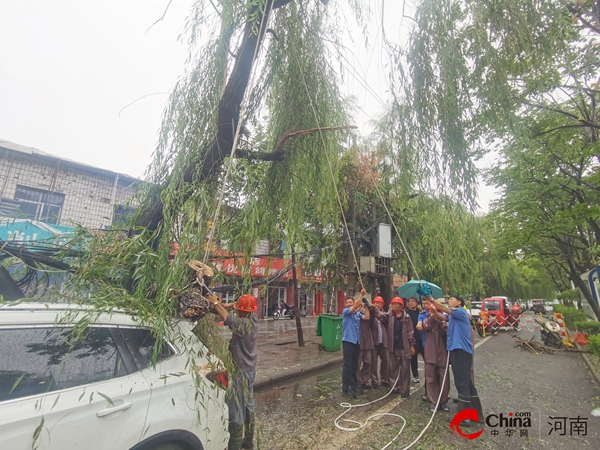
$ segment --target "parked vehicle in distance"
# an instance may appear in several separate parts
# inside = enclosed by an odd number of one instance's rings
[[[523,309],[520,303],[519,302],[515,302],[509,305],[511,306],[509,308],[511,315],[515,316],[516,315],[517,317],[521,315],[523,311]]]
[[[277,320],[282,317],[285,318],[294,319],[295,315],[294,308],[290,306],[286,303],[282,301],[278,307],[274,312],[273,315],[273,320]]]
[[[37,448],[41,450],[62,450],[66,449],[107,450],[119,449],[140,450],[172,449],[183,450],[226,449],[228,440],[228,410],[225,398],[226,375],[219,360],[212,356],[192,332],[193,324],[186,321],[175,322],[162,343],[157,342],[149,328],[129,315],[118,312],[97,315],[76,342],[71,339],[75,323],[86,316],[86,307],[60,304],[21,304],[14,306],[0,307],[0,390],[0,448],[7,449]]]
[[[544,299],[532,299],[531,301],[532,307],[531,305],[531,310],[535,313],[545,313]]]
[[[480,301],[472,301],[470,304],[470,313],[473,318],[473,319],[477,320],[480,314],[481,310],[482,302]]]

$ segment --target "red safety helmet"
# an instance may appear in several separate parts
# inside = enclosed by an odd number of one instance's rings
[[[384,304],[384,299],[380,296],[376,296],[373,300],[372,304],[373,303],[379,303]]]
[[[406,306],[405,305],[403,298],[399,297],[394,297],[391,301],[390,305],[391,304],[396,304],[394,303],[401,304],[402,306]]]
[[[241,311],[250,312],[257,310],[256,299],[252,295],[248,294],[244,294],[238,298],[238,300],[234,306],[234,308]]]

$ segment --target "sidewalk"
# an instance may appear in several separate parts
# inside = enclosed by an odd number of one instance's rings
[[[272,319],[259,320],[257,376],[254,385],[255,390],[264,387],[301,375],[306,374],[329,367],[342,366],[342,352],[328,352],[320,349],[321,337],[316,336],[316,323],[317,317],[301,317],[303,334],[305,343],[305,347],[298,347],[295,320],[283,319],[276,321]]]
[[[318,348],[322,338],[314,336],[305,335],[305,347],[298,347],[297,339],[289,340],[284,340],[263,345],[258,347],[257,375],[254,388],[257,389],[277,383],[303,374],[307,374],[324,368],[337,366],[341,369],[342,363],[342,352],[328,352]]]

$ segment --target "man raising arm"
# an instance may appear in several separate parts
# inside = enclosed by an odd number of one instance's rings
[[[254,420],[254,410],[253,387],[256,374],[258,320],[254,312],[257,308],[256,300],[252,295],[246,294],[240,296],[236,302],[231,304],[223,304],[220,298],[211,293],[206,299],[212,304],[219,315],[232,332],[232,336],[229,345],[229,350],[238,370],[229,374],[230,383],[233,387],[233,394],[228,403],[229,407],[229,426],[230,438],[228,446],[228,450],[237,450],[241,448],[253,448]],[[228,309],[237,309],[237,315],[229,314]]]
[[[483,422],[483,416],[482,407],[477,390],[471,378],[471,370],[473,359],[473,346],[471,340],[471,327],[468,312],[462,308],[464,302],[457,296],[450,296],[448,300],[448,307],[436,301],[431,302],[435,307],[430,309],[430,315],[434,316],[440,320],[448,320],[447,349],[450,353],[450,362],[459,399],[458,406],[459,411],[470,408],[476,408],[478,415],[478,422]],[[466,420],[461,422],[460,426],[470,426],[472,421]],[[448,319],[438,311],[448,313]]]
[[[360,325],[361,319],[367,315],[359,311],[362,306],[362,300],[367,291],[363,288],[357,301],[351,297],[346,300],[346,306],[342,313],[342,335],[343,357],[342,380],[342,395],[346,397],[353,398],[362,393],[362,389],[359,389],[357,375],[360,352]]]

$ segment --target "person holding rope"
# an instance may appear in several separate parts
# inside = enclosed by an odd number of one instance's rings
[[[447,376],[442,386],[445,373],[448,355],[446,344],[447,322],[441,321],[436,317],[431,317],[429,313],[432,297],[428,296],[423,298],[423,306],[424,310],[419,316],[417,325],[417,329],[421,329],[423,334],[424,350],[426,393],[429,403],[429,410],[433,412],[440,399],[438,409],[449,413],[450,409],[448,406],[450,383]]]
[[[450,353],[450,362],[458,395],[458,412],[470,408],[475,408],[478,414],[478,423],[482,423],[484,419],[481,404],[477,390],[471,378],[471,370],[473,363],[474,348],[471,339],[471,326],[467,311],[462,308],[464,301],[457,296],[450,296],[448,300],[448,307],[436,301],[431,302],[434,307],[429,310],[430,316],[448,322],[448,331],[446,348]],[[459,426],[469,426],[473,423],[469,420],[463,420]],[[443,313],[449,314],[446,317]]]
[[[422,312],[419,306],[419,301],[417,297],[411,296],[408,300],[408,305],[406,312],[410,317],[414,328],[415,348],[416,352],[411,359],[411,368],[413,379],[413,383],[420,383],[418,367],[418,355],[420,354],[424,360],[424,348],[422,342],[421,330],[417,326],[419,314]]]
[[[389,378],[388,361],[387,336],[387,330],[378,316],[378,312],[383,312],[384,300],[381,296],[376,296],[373,300],[371,314],[375,319],[373,322],[374,335],[374,344],[371,381],[374,388],[380,385],[386,386],[390,386]]]
[[[392,393],[400,393],[403,398],[408,398],[410,391],[410,360],[415,353],[415,346],[414,331],[411,319],[404,311],[404,300],[399,297],[394,297],[390,304],[390,309],[389,313],[378,312],[377,317],[387,327],[387,346],[389,357],[389,379],[393,384]]]
[[[360,320],[360,345],[359,368],[357,374],[358,386],[363,389],[371,389],[373,386],[371,378],[372,376],[372,367],[373,363],[375,322],[377,322],[373,313],[372,312],[373,306],[363,302],[362,311],[368,310],[368,314],[369,320]]]
[[[223,321],[232,331],[232,336],[229,345],[229,350],[238,370],[233,373],[229,373],[229,383],[233,388],[233,393],[228,402],[229,410],[229,431],[230,435],[228,450],[253,449],[254,423],[254,410],[253,387],[256,374],[258,319],[254,313],[257,309],[256,299],[252,295],[244,294],[234,303],[224,305],[216,295],[212,294],[205,298],[212,304]],[[227,311],[232,308],[237,309],[237,317]]]
[[[343,356],[342,379],[342,395],[349,398],[354,398],[358,395],[362,394],[362,389],[358,385],[357,375],[360,355],[360,324],[361,320],[369,321],[370,316],[368,307],[363,314],[360,310],[363,306],[363,298],[367,291],[363,288],[357,301],[350,297],[346,300],[346,308],[343,309],[342,316],[342,344]]]

